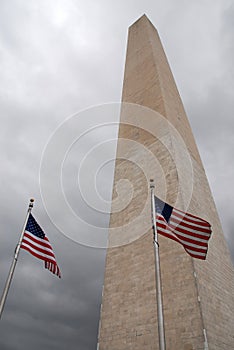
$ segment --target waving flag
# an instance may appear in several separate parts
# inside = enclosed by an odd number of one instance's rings
[[[201,259],[205,260],[206,258],[208,247],[208,241],[211,235],[211,225],[206,221],[200,218],[190,214],[184,212],[177,209],[162,201],[155,196],[155,208],[156,212],[157,232],[162,235],[171,239],[183,245],[184,248],[188,254],[195,258]]]
[[[32,215],[30,214],[28,219],[23,238],[21,245],[21,247],[29,252],[36,257],[44,261],[45,263],[45,268],[49,270],[54,274],[61,278],[61,274],[54,255],[52,247],[48,239],[43,231]]]

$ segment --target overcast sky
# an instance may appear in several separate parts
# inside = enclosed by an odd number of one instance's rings
[[[13,254],[23,223],[29,198],[36,197],[34,215],[47,233],[55,252],[63,276],[60,280],[44,269],[43,263],[22,250],[0,325],[0,350],[44,349],[49,350],[92,350],[96,349],[98,323],[104,270],[105,250],[93,248],[99,246],[99,237],[88,236],[89,225],[108,227],[107,203],[103,201],[102,213],[89,209],[81,204],[81,192],[76,196],[79,167],[82,162],[81,180],[84,184],[83,191],[88,193],[91,176],[84,182],[85,172],[92,174],[92,163],[98,168],[95,153],[89,154],[97,140],[100,148],[107,138],[113,146],[104,148],[102,162],[113,159],[115,152],[115,141],[117,129],[116,124],[98,128],[103,122],[102,116],[89,125],[93,112],[85,114],[84,110],[107,103],[120,102],[125,58],[128,26],[145,12],[158,30],[193,130],[216,203],[229,247],[234,261],[233,217],[232,213],[234,205],[233,191],[234,105],[233,71],[234,49],[234,6],[232,0],[199,0],[195,1],[175,0],[80,1],[70,0],[13,1],[1,0],[0,5],[0,53],[1,165],[1,234],[0,257],[0,293],[4,286]],[[55,225],[60,225],[48,216],[52,206],[59,219],[61,209],[59,199],[50,187],[54,179],[45,180],[54,161],[61,137],[65,145],[67,130],[75,131],[72,119],[80,128],[79,132],[90,131],[71,147],[64,162],[63,175],[64,192],[71,209],[82,218],[83,222],[77,225],[71,236],[66,237]],[[108,202],[112,182],[113,160],[98,170],[97,179],[98,193]],[[62,221],[72,226],[69,212],[65,213]],[[39,189],[46,196],[44,205]],[[110,122],[117,120],[115,112]],[[40,185],[40,163],[42,168]],[[90,111],[99,111],[95,107]]]

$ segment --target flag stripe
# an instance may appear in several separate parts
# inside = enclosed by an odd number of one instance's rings
[[[46,247],[52,250],[51,244],[50,243],[46,237],[45,237],[42,239],[38,237],[37,237],[33,234],[26,230],[25,229],[24,238],[27,237],[31,240],[35,242],[36,243],[40,244],[40,245],[45,247],[46,249]]]
[[[61,275],[58,267],[56,263],[56,265],[53,263],[46,261],[45,262],[45,268],[47,268],[49,270],[53,273],[61,277]]]
[[[210,227],[210,224],[208,222],[203,219],[197,217],[187,213],[183,213],[183,212],[175,208],[173,208],[173,214],[177,217],[181,219],[192,223],[195,224],[199,223],[199,225],[204,226]]]
[[[169,229],[164,229],[166,228],[162,227],[161,223],[158,223],[157,228],[158,230],[162,230],[166,233],[169,234],[174,235],[181,241],[183,240],[194,244],[198,246],[203,246],[207,247],[207,241],[203,240],[200,239],[195,237],[191,237],[190,235],[182,234],[180,232],[172,231],[168,228]]]
[[[197,229],[198,230],[188,229],[184,230],[183,225],[181,228],[181,224],[175,224],[174,226],[174,221],[170,221],[170,222],[171,223],[167,224],[172,230],[177,231],[182,233],[186,233],[190,235],[191,236],[207,240],[210,238],[210,233],[205,233]],[[165,222],[165,220],[163,216],[160,216],[162,217],[157,219],[164,222]]]
[[[201,256],[206,257],[206,253],[204,252],[196,252],[187,248],[186,247],[186,251],[190,254],[193,254],[197,256]]]
[[[181,239],[178,234],[174,232],[172,232],[168,229],[161,227],[160,226],[161,225],[157,225],[157,227],[159,227],[158,232],[174,238],[180,243],[184,245],[184,246],[193,247],[201,250],[205,249],[206,251],[207,247],[207,243],[199,242],[197,242],[193,240],[186,238],[182,237]]]
[[[201,220],[205,222],[209,225],[210,225],[207,221],[201,218],[190,213],[185,212],[177,208],[173,208],[174,212],[175,210],[176,212],[181,214],[182,216],[185,215],[189,217],[199,221]]]
[[[183,226],[188,229],[194,229],[199,230],[199,231],[207,234],[210,235],[210,230],[207,226],[205,229],[205,227],[201,225],[193,224],[189,223],[189,224],[181,219],[176,218],[173,214],[170,219],[170,223],[172,222],[179,225]]]
[[[36,250],[40,251],[40,252],[50,256],[54,257],[54,254],[51,247],[46,247],[38,242],[35,243],[33,239],[27,233],[27,237],[26,234],[23,239],[22,244],[27,244],[29,245]]]
[[[168,226],[172,228],[174,230],[183,233],[187,233],[191,236],[198,237],[209,241],[210,235],[211,234],[205,233],[199,230],[187,229],[183,228],[183,226],[179,225],[178,224],[174,225],[174,222],[170,222]]]
[[[45,261],[49,261],[54,264],[55,262],[55,260],[53,259],[51,259],[51,257],[40,254],[39,254],[37,250],[35,250],[31,247],[27,245],[25,245],[21,246],[21,247],[29,252],[36,257],[40,259]]]
[[[200,249],[202,248],[198,246],[194,246],[190,245],[184,243],[180,240],[174,235],[164,231],[165,230],[159,230],[158,233],[179,243],[184,247],[186,251],[193,252],[197,254],[206,255],[207,251],[207,248],[206,248]]]
[[[49,253],[46,251],[44,251],[44,250],[37,247],[36,247],[29,242],[23,241],[21,247],[22,248],[28,247],[27,248],[32,250],[32,252],[35,251],[33,252],[38,252],[38,254],[42,256],[47,257],[50,259],[55,261],[55,258],[53,254]]]
[[[198,237],[200,235],[194,236],[189,235],[191,234],[181,233],[180,231],[176,231],[176,233],[177,235],[191,240],[191,241],[203,243],[207,245],[208,239],[205,239]]]

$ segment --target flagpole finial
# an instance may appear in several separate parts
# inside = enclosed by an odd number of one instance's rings
[[[30,199],[29,208],[32,209],[33,207],[34,199],[32,198]]]
[[[150,179],[150,188],[155,188],[154,181],[154,179]]]

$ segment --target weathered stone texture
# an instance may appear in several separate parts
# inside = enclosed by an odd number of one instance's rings
[[[153,121],[150,109],[133,112],[122,109],[120,126],[113,192],[113,211],[110,221],[109,247],[107,252],[105,278],[99,337],[99,350],[154,350],[158,348],[154,255],[152,239],[148,182],[151,176],[157,179],[157,195],[182,210],[186,210],[207,220],[212,224],[213,232],[206,261],[199,261],[191,258],[178,243],[159,236],[164,306],[166,341],[168,350],[204,350],[204,327],[207,335],[209,350],[234,350],[234,279],[233,268],[214,203],[196,145],[178,92],[156,30],[145,15],[130,27],[122,98],[123,102],[135,103],[149,108],[161,114],[163,119],[156,112]],[[120,192],[117,190],[121,179],[128,179],[133,186],[130,202],[124,207],[125,201],[131,191],[128,183],[124,183]],[[186,146],[184,150],[175,130],[179,132]],[[124,199],[119,198],[119,193],[124,194]],[[126,123],[134,120],[134,126]],[[149,150],[150,154],[145,153],[145,148]],[[153,132],[149,133],[148,124]],[[121,138],[132,142],[124,142]]]

